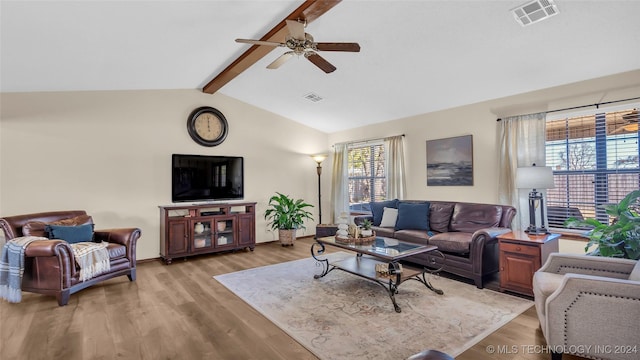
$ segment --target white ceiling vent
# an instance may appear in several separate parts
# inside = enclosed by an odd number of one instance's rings
[[[558,9],[553,0],[534,0],[520,6],[512,10],[515,18],[523,27],[540,21],[546,19],[559,13]]]
[[[323,100],[323,97],[315,93],[311,92],[304,95],[304,98],[313,102],[318,102]]]

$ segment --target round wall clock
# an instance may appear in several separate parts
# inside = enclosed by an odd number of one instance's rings
[[[187,120],[187,126],[188,132],[192,139],[197,143],[204,146],[216,146],[222,143],[225,139],[228,133],[228,124],[226,119],[220,111],[211,107],[203,106],[205,107],[200,107],[191,112]]]

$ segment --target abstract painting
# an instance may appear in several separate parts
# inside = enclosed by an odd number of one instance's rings
[[[473,153],[472,134],[463,136],[432,140],[426,140],[427,178],[427,186],[473,186]]]

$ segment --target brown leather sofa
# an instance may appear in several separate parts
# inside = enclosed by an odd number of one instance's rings
[[[424,266],[435,268],[442,266],[444,271],[473,280],[477,288],[483,288],[485,278],[499,271],[499,258],[497,236],[511,231],[510,227],[517,210],[513,206],[459,202],[404,200],[399,203],[420,203],[429,202],[428,219],[429,229],[398,229],[394,227],[386,227],[372,226],[377,236],[387,237],[414,243],[435,245],[444,254],[444,258],[430,252],[409,257],[407,261]],[[365,215],[355,217],[355,223],[359,225],[366,219],[373,220],[373,215]]]
[[[67,305],[70,295],[102,281],[126,274],[130,281],[136,281],[136,243],[142,232],[137,228],[124,228],[120,229],[94,230],[94,241],[104,241],[109,243],[107,247],[110,258],[110,271],[84,281],[79,281],[79,271],[71,248],[66,241],[57,239],[35,241],[29,244],[25,250],[25,269],[22,281],[22,291],[31,292],[55,296],[60,306]],[[80,210],[37,213],[0,218],[0,227],[4,232],[6,241],[23,235],[23,226],[30,222],[40,222],[47,223],[87,215],[85,211]]]

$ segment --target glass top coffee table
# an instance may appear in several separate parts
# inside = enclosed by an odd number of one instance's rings
[[[311,246],[312,257],[322,265],[322,273],[313,276],[317,279],[322,278],[335,269],[341,270],[375,282],[382,286],[388,293],[394,306],[395,311],[399,313],[401,309],[395,299],[400,284],[407,280],[415,280],[421,282],[429,289],[440,295],[444,294],[442,290],[434,288],[426,277],[426,273],[436,273],[443,268],[432,269],[422,268],[399,263],[401,260],[409,256],[427,252],[432,252],[444,258],[443,254],[435,246],[427,245],[420,245],[384,237],[376,237],[372,243],[360,245],[346,241],[337,241],[335,237],[323,237],[317,239]],[[356,256],[334,261],[330,261],[319,257],[325,252],[325,245],[336,247],[354,252]]]

